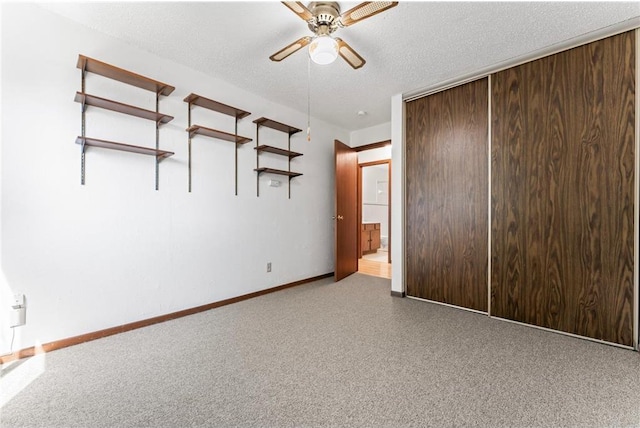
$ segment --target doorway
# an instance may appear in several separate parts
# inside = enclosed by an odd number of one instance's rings
[[[390,248],[391,236],[390,229],[391,207],[390,201],[391,177],[391,163],[390,159],[379,160],[359,163],[358,168],[358,190],[357,194],[358,216],[358,272],[379,277],[391,279],[391,255]]]
[[[335,205],[336,211],[334,216],[335,224],[335,281],[339,281],[355,272],[391,279],[391,257],[392,238],[390,233],[391,215],[391,140],[352,148],[335,139]],[[385,181],[383,174],[374,184],[375,189],[371,197],[367,196],[367,205],[378,206],[377,211],[384,210],[386,200],[387,215],[379,220],[369,214],[363,203],[362,168],[383,164],[387,166],[387,176]],[[382,246],[382,261],[362,257],[362,248],[369,254],[377,253]],[[367,224],[363,224],[363,212],[365,217]]]

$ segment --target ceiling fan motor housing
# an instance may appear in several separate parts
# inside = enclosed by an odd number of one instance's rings
[[[337,19],[340,15],[340,8],[337,2],[311,2],[308,8],[315,17],[309,21],[309,27],[311,31],[317,34],[320,33],[329,34],[336,30],[338,26]]]
[[[305,6],[301,1],[283,1],[282,3],[300,18],[306,22],[313,36],[302,37],[269,57],[273,61],[279,62],[306,46],[309,46],[309,53],[313,61],[320,64],[330,64],[339,54],[354,70],[363,67],[366,61],[342,39],[336,38],[332,35],[337,29],[347,27],[398,5],[398,1],[379,1],[375,2],[365,1],[341,14],[338,2],[316,1],[312,2]]]

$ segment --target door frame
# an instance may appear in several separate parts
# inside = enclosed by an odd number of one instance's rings
[[[387,263],[391,263],[391,197],[391,158],[382,160],[360,163],[358,164],[357,193],[357,217],[358,221],[357,240],[358,259],[362,258],[362,240],[361,242],[362,224],[362,168],[371,166],[387,164],[388,166],[388,207],[387,211],[388,233],[388,254]]]

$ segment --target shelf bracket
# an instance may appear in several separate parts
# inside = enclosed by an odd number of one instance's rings
[[[85,60],[81,69],[81,75],[83,80],[85,79],[87,71],[86,68],[86,66],[87,64]],[[83,81],[82,90],[84,93],[84,83]]]

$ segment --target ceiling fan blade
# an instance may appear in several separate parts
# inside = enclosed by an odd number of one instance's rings
[[[351,66],[355,69],[361,68],[367,62],[345,42],[341,38],[336,38],[338,45],[338,52],[341,57]]]
[[[365,19],[391,8],[397,6],[398,2],[388,1],[379,1],[375,2],[364,2],[345,12],[339,18],[340,25],[344,27],[352,25]]]
[[[292,43],[269,57],[273,61],[279,62],[284,59],[310,43],[312,37],[306,36]]]
[[[294,1],[283,1],[282,3],[295,13],[301,18],[305,21],[308,21],[313,18],[313,14],[309,10],[302,2]]]

